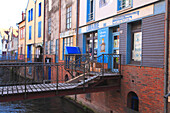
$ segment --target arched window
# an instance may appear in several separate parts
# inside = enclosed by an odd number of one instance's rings
[[[127,107],[133,109],[131,110],[139,111],[139,100],[137,95],[135,95],[137,94],[133,92],[129,92],[127,98]]]
[[[66,74],[65,77],[65,82],[69,80],[68,74]]]

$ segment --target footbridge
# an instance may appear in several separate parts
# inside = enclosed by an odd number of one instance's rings
[[[115,91],[120,90],[120,84],[122,76],[121,73],[121,55],[109,54],[104,54],[100,56],[95,60],[91,60],[88,55],[65,55],[65,63],[30,62],[22,62],[18,61],[14,62],[14,61],[10,62],[10,60],[7,62],[0,62],[0,67],[6,76],[10,76],[10,72],[12,76],[15,74],[19,76],[18,79],[13,80],[9,77],[5,80],[1,81],[0,86],[0,102],[14,101],[19,100],[32,99],[48,97],[59,96],[90,93],[98,92],[102,92],[106,91],[115,90]],[[51,69],[51,81],[48,77],[49,72],[46,70],[50,67]]]

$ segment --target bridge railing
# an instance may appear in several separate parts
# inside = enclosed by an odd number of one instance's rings
[[[3,61],[8,62],[43,62],[43,55],[41,54],[10,54],[4,55],[6,54],[0,54],[0,62],[5,62]]]
[[[90,72],[97,73],[103,73],[101,74],[108,73],[121,73],[121,54],[103,54],[101,55],[100,55],[96,58],[92,60],[89,55],[65,55],[65,69],[66,69],[70,70],[73,74],[73,71],[79,71],[81,68],[81,63],[86,63],[88,64],[89,62],[89,65],[85,67],[88,67]],[[75,58],[76,56],[77,58],[76,60]],[[74,58],[74,61],[73,59]],[[73,65],[75,66],[72,66]]]
[[[8,62],[13,61],[25,61],[25,55],[23,54],[10,54],[4,55],[6,54],[0,54],[0,61],[4,61]]]

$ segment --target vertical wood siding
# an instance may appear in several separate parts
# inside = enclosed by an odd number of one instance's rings
[[[83,34],[79,34],[78,43],[78,47],[79,47],[82,54],[83,54]]]
[[[126,60],[126,47],[127,33],[127,23],[124,23],[120,25],[120,31],[124,31],[121,33],[120,34],[120,44],[119,49],[121,56],[122,54],[122,60],[121,58],[122,64],[125,64]]]
[[[145,18],[142,21],[142,33],[143,37],[142,48],[142,65],[144,66],[155,67],[159,67],[163,68],[164,64],[164,16],[165,16],[164,14],[160,14],[151,17]]]

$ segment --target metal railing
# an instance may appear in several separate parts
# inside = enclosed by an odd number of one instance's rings
[[[34,62],[43,62],[43,55],[41,54],[29,54],[31,55],[23,54],[10,54],[4,55],[6,54],[0,54],[0,62],[31,62],[29,61]]]
[[[56,95],[58,93],[59,89],[63,88],[68,89],[69,87],[80,88],[85,88],[83,89],[90,87],[87,85],[91,80],[93,83],[98,80],[97,77],[100,77],[105,75],[103,74],[110,71],[108,71],[109,63],[112,62],[116,62],[111,65],[116,69],[118,69],[120,73],[121,71],[121,55],[111,54],[104,54],[99,56],[98,56],[96,60],[95,61],[91,61],[88,55],[74,55],[75,56],[73,57],[79,56],[76,60],[76,58],[61,64],[49,63],[33,63],[33,62],[29,64],[27,63],[24,65],[20,65],[13,67],[12,66],[12,65],[7,67],[1,66],[1,70],[0,72],[6,76],[3,77],[8,77],[4,80],[0,81],[0,85],[1,87],[6,86],[14,86],[10,88],[16,88],[17,85],[24,87],[23,92],[26,96],[28,92],[34,84],[38,84],[40,88],[38,89],[45,89],[42,87],[46,86],[51,85],[55,86]],[[100,69],[99,70],[95,69],[91,69],[98,66],[96,65],[98,65]],[[114,72],[112,69],[111,73],[117,73],[117,71]],[[93,75],[90,73],[92,72],[96,73]],[[69,57],[69,54],[65,56],[69,58]],[[72,70],[69,73],[68,70]],[[76,73],[80,73],[77,76]],[[48,89],[49,87],[45,88]],[[74,56],[72,55],[70,55],[70,56]],[[13,76],[16,75],[16,77]]]
[[[89,70],[89,72],[97,73],[101,73],[104,77],[104,73],[117,73],[121,74],[121,55],[119,54],[103,54],[99,56],[94,60],[91,60],[89,55],[65,55],[65,69],[68,69],[72,74],[74,70],[75,72],[83,70],[82,65],[81,67],[81,63],[86,63],[85,67]],[[78,56],[78,59],[71,60],[70,61],[71,57],[75,57]]]
[[[94,13],[92,12],[93,13],[89,13],[88,16],[88,21],[90,21],[94,19]]]
[[[6,54],[0,54],[0,61],[7,61],[5,62],[14,61],[25,61],[25,55],[23,54],[11,54],[13,55],[9,54],[5,55]]]

